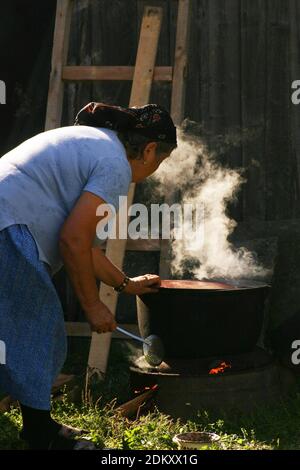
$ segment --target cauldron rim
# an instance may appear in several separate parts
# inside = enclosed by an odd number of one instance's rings
[[[184,279],[180,280],[172,279],[165,279],[161,281],[162,285],[158,287],[160,291],[174,291],[199,292],[208,293],[223,292],[233,292],[251,290],[264,289],[268,289],[272,286],[264,282],[250,279],[238,279],[240,280],[224,279],[194,280]],[[211,284],[211,287],[204,287],[203,284]],[[200,283],[202,283],[202,287],[197,287]],[[217,284],[214,289],[213,284]],[[220,287],[223,283],[224,287]],[[174,286],[174,283],[179,284]],[[191,287],[192,283],[195,286]]]

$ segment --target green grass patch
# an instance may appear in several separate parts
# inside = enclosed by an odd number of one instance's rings
[[[223,449],[242,449],[247,450],[270,449],[300,449],[300,383],[298,387],[299,392],[288,399],[269,407],[259,408],[251,414],[232,413],[227,415],[222,413],[214,414],[204,410],[199,411],[194,419],[184,423],[179,420],[174,420],[158,411],[142,416],[135,420],[129,420],[116,414],[115,407],[129,398],[129,356],[134,353],[131,344],[124,341],[113,341],[106,382],[99,384],[92,384],[91,390],[87,392],[83,385],[79,403],[72,402],[65,396],[62,401],[54,402],[53,409],[53,416],[60,422],[85,429],[90,432],[86,437],[100,446],[121,449],[145,449],[149,450],[170,449],[176,448],[172,440],[174,435],[180,432],[201,430],[215,432],[221,436],[221,441]],[[18,438],[18,432],[21,427],[21,417],[18,409],[14,409],[9,412],[0,415],[0,449],[23,449],[24,445]],[[86,339],[80,339],[71,338],[69,356],[63,372],[72,373],[84,376],[89,343]]]

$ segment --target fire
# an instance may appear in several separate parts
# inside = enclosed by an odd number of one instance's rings
[[[225,370],[232,367],[230,363],[226,363],[225,361],[223,362],[221,362],[218,367],[214,368],[212,368],[209,372],[210,375],[214,375],[222,373],[224,373]]]
[[[154,391],[158,390],[158,385],[156,384],[150,387],[148,386],[145,386],[143,389],[139,390],[134,390],[134,394],[141,394],[151,390],[151,391],[155,392]]]

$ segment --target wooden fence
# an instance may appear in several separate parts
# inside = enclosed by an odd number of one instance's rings
[[[185,116],[196,123],[198,131],[211,150],[215,151],[222,162],[231,166],[244,168],[247,179],[233,212],[238,220],[251,225],[262,224],[281,220],[280,224],[300,218],[299,184],[300,170],[300,105],[296,106],[291,102],[292,82],[300,78],[300,0],[192,0],[192,11],[190,33],[190,43]],[[177,0],[74,0],[71,42],[68,61],[70,65],[134,65],[138,35],[144,5],[157,5],[163,7],[164,17],[156,65],[169,65],[173,62],[177,8]],[[90,100],[103,101],[126,105],[129,99],[130,82],[97,82],[71,83],[66,86],[64,105],[63,124],[71,124],[77,111]],[[155,270],[157,263],[157,253],[147,253],[137,256],[130,252],[127,262],[129,271],[139,274],[145,269]],[[62,273],[57,281],[70,320],[77,319],[78,306]],[[166,82],[156,82],[153,87],[151,101],[170,107],[170,84]],[[45,26],[44,50],[39,59],[41,64],[51,54],[49,37],[52,31],[49,25],[54,19],[49,17],[49,24]],[[37,85],[46,96],[47,82],[44,74],[42,80],[30,81],[33,104]],[[34,121],[36,133],[38,116],[28,112],[15,132],[24,132],[24,127]],[[147,186],[137,192],[139,200],[148,199]],[[133,309],[125,306],[123,312]],[[36,75],[39,68],[35,66]]]
[[[299,189],[300,136],[299,127],[300,108],[291,103],[291,85],[293,80],[300,79],[300,5],[298,0],[192,0],[192,12],[186,106],[185,116],[201,124],[201,136],[226,164],[245,167],[248,181],[243,190],[236,213],[239,220],[251,219],[270,220],[300,217]],[[164,18],[157,60],[157,65],[169,65],[173,61],[177,4],[177,0],[152,1],[136,0],[75,0],[69,63],[89,65],[133,65],[135,57],[137,40],[142,11],[146,3],[163,6]],[[92,99],[124,104],[128,102],[130,83],[116,82],[112,84],[107,82],[68,85],[64,116],[65,122],[72,122],[75,113],[83,104]],[[151,99],[168,107],[170,103],[170,84],[161,82],[154,85]]]

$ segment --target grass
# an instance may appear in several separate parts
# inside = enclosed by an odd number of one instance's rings
[[[111,353],[107,379],[104,384],[93,384],[90,393],[83,395],[83,400],[76,404],[72,402],[65,395],[62,401],[54,402],[53,411],[53,416],[61,422],[86,429],[90,433],[86,436],[101,447],[124,449],[144,449],[148,450],[171,449],[175,448],[172,438],[178,432],[201,430],[216,432],[220,435],[223,449],[241,449],[245,450],[274,449],[300,449],[300,383],[296,394],[285,401],[268,408],[258,408],[253,414],[212,414],[202,409],[193,420],[185,423],[172,419],[156,410],[135,420],[129,420],[115,414],[115,406],[129,397],[128,373],[128,358],[133,352],[129,343],[114,340]],[[21,417],[18,409],[14,409],[9,412],[0,415],[0,449],[23,449],[24,445],[18,438],[18,432],[21,427]],[[70,352],[68,361],[65,367],[65,372],[83,373],[87,358],[88,342],[83,339],[79,340],[73,338],[70,343]]]

